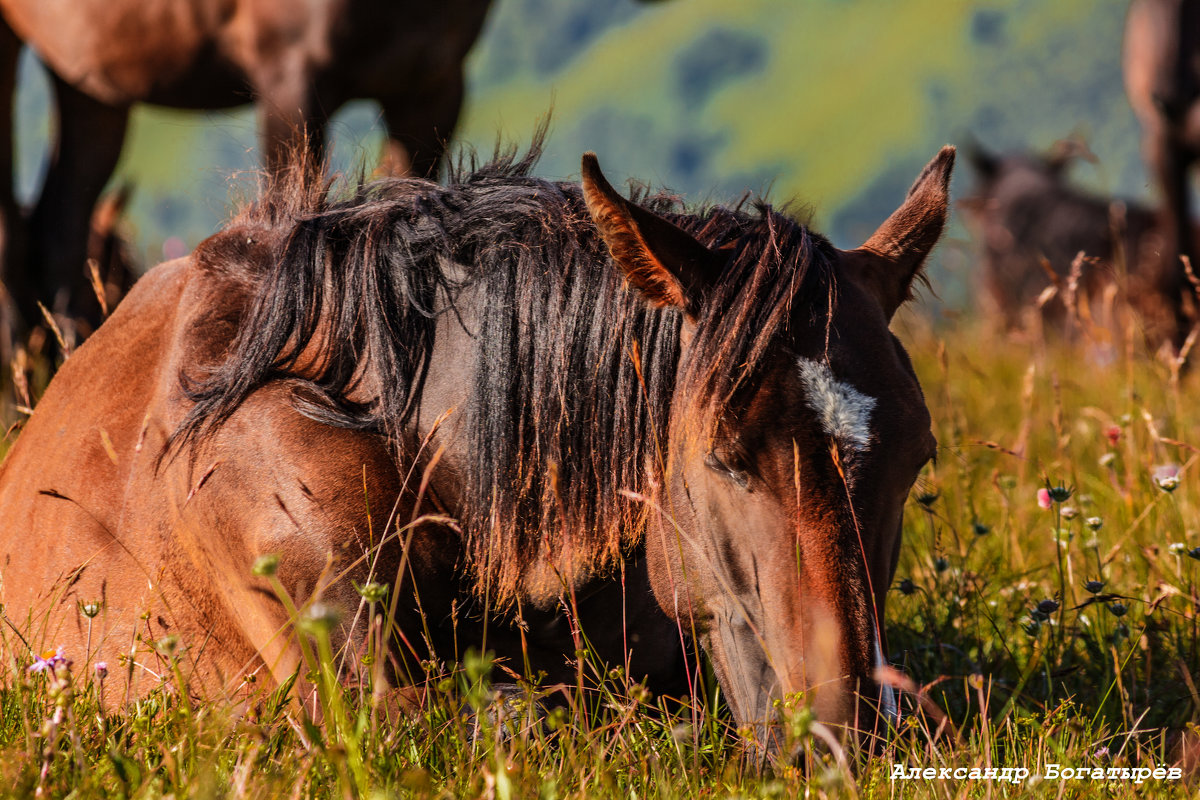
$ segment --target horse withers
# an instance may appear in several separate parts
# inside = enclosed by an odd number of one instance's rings
[[[76,663],[125,655],[132,694],[153,683],[154,641],[175,635],[194,688],[236,695],[249,673],[282,683],[300,668],[302,655],[280,587],[299,605],[341,611],[336,637],[350,681],[370,632],[355,585],[390,583],[388,679],[398,686],[422,680],[422,665],[485,644],[506,668],[572,684],[579,641],[659,691],[686,686],[684,641],[697,641],[707,653],[737,721],[774,742],[775,699],[801,692],[819,720],[847,731],[880,731],[896,713],[896,697],[872,677],[887,655],[883,607],[899,553],[902,512],[911,484],[936,447],[923,395],[906,353],[888,326],[944,226],[953,150],[945,147],[922,173],[901,206],[860,249],[844,251],[767,205],[686,212],[664,196],[627,200],[607,183],[593,155],[583,157],[582,186],[530,177],[534,157],[507,157],[439,185],[419,179],[386,179],[338,201],[301,180],[283,181],[190,256],[161,265],[140,281],[105,325],[64,364],[14,445],[0,476],[0,573],[5,613],[34,651],[63,645]],[[267,554],[279,554],[278,587],[251,570]],[[93,601],[103,609],[92,619],[80,614]]]

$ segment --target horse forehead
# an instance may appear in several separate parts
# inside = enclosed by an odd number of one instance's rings
[[[806,404],[814,412],[826,435],[834,439],[841,448],[859,452],[868,448],[872,438],[871,417],[877,403],[877,399],[860,391],[852,385],[836,377],[827,363],[802,357],[797,357],[797,366]]]

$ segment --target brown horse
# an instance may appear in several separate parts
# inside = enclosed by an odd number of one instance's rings
[[[1190,169],[1200,156],[1200,5],[1192,0],[1132,0],[1126,22],[1123,56],[1123,67],[1127,95],[1143,130],[1143,154],[1160,191],[1162,207],[1160,224],[1165,243],[1155,279],[1160,293],[1173,302],[1175,344],[1180,344],[1197,321],[1187,306],[1192,291],[1178,256],[1186,256],[1198,267],[1196,242],[1192,232]]]
[[[64,364],[14,445],[0,476],[0,601],[33,650],[64,644],[76,662],[125,654],[133,685],[157,668],[146,643],[177,634],[199,685],[234,691],[251,672],[282,682],[302,663],[287,607],[252,567],[263,554],[280,553],[278,578],[293,600],[342,611],[337,641],[354,665],[369,631],[353,584],[391,584],[391,681],[420,682],[422,662],[486,644],[510,670],[571,682],[574,654],[583,635],[599,656],[663,691],[681,686],[684,640],[694,636],[707,652],[739,724],[770,726],[775,698],[803,691],[823,722],[868,731],[897,707],[872,677],[887,651],[881,621],[899,550],[902,509],[917,472],[935,451],[928,410],[906,353],[887,327],[943,228],[954,149],[945,148],[922,173],[902,205],[861,248],[845,252],[768,206],[685,213],[663,197],[627,201],[606,182],[593,155],[584,156],[582,186],[530,178],[533,156],[504,158],[442,184],[390,178],[335,202],[321,189],[285,181],[187,258],[165,263],[144,276],[105,325]],[[91,622],[79,610],[92,600],[104,608]]]
[[[318,146],[327,117],[349,100],[366,97],[380,102],[388,133],[385,160],[392,169],[431,175],[455,126],[463,96],[463,59],[480,31],[490,0],[449,0],[437,3],[388,0],[201,0],[192,3],[133,0],[0,0],[0,97],[11,98],[21,40],[31,45],[51,70],[58,111],[58,133],[44,187],[29,224],[28,243],[24,242],[12,190],[12,103],[6,100],[0,124],[0,275],[27,321],[37,320],[36,300],[65,315],[96,321],[98,308],[84,271],[90,211],[118,161],[132,104],[140,102],[190,109],[224,108],[255,101],[261,122],[262,147],[269,168],[276,169],[299,134]]]
[[[1124,290],[1123,296],[1140,314],[1148,342],[1153,348],[1174,339],[1176,328],[1174,297],[1162,293],[1156,279],[1165,240],[1159,216],[1148,206],[1091,194],[1072,185],[1066,174],[1069,164],[1082,153],[1078,142],[1062,141],[1048,154],[1017,153],[998,156],[975,144],[967,152],[976,177],[972,195],[959,201],[966,221],[980,247],[982,259],[981,277],[984,303],[993,307],[1009,329],[1021,327],[1028,312],[1041,313],[1044,323],[1057,330],[1066,325],[1062,292],[1038,308],[1042,293],[1054,282],[1045,269],[1053,270],[1060,284],[1067,285],[1078,255],[1084,253],[1076,295],[1098,309],[1112,286]]]

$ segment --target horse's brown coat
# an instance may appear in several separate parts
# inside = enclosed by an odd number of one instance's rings
[[[1181,344],[1196,322],[1191,301],[1192,290],[1179,256],[1185,256],[1195,263],[1198,250],[1192,233],[1191,190],[1191,168],[1200,156],[1200,5],[1190,0],[1133,0],[1127,14],[1123,52],[1123,67],[1126,92],[1143,131],[1142,150],[1160,194],[1159,225],[1164,241],[1159,262],[1155,266],[1155,283],[1160,294],[1170,300],[1173,319],[1171,337],[1176,345]]]
[[[580,628],[601,657],[662,690],[683,689],[683,638],[695,633],[710,656],[739,724],[769,725],[774,697],[806,690],[820,720],[872,730],[879,696],[872,681],[886,595],[898,557],[902,508],[917,470],[934,452],[929,416],[907,356],[887,327],[944,223],[953,150],[946,148],[927,168],[900,209],[861,250],[842,252],[767,207],[758,216],[716,208],[704,216],[631,211],[595,169],[585,169],[584,190],[487,168],[448,188],[407,180],[324,210],[302,205],[246,215],[186,258],[152,270],[105,325],[67,361],[29,421],[0,473],[0,598],[34,651],[63,644],[77,663],[133,652],[134,681],[162,670],[149,643],[174,632],[187,648],[185,660],[208,691],[237,689],[247,671],[264,670],[281,682],[301,663],[283,605],[250,567],[261,554],[281,553],[279,578],[298,604],[317,596],[344,614],[338,637],[350,676],[365,635],[353,582],[391,582],[398,614],[388,673],[398,683],[414,682],[430,652],[448,660],[485,641],[511,670],[544,670],[549,681],[572,680]],[[644,459],[614,492],[596,530],[577,530],[587,500],[556,476],[600,486],[630,455],[596,437],[596,452],[547,454],[510,440],[492,443],[522,460],[491,482],[491,506],[475,508],[474,472],[498,462],[473,451],[490,408],[462,411],[478,395],[534,404],[513,410],[519,436],[552,450],[594,426],[616,442],[650,424]],[[491,273],[513,266],[535,284],[523,303],[550,296],[556,319],[534,318],[523,332],[598,392],[631,392],[573,412],[585,399],[491,382],[537,378],[547,365],[515,360],[516,372],[471,359],[490,324],[511,324],[520,309],[498,307]],[[873,400],[866,446],[842,451],[813,412],[798,359],[828,365],[831,375]],[[676,306],[652,312],[619,285],[632,268],[662,271],[646,285],[679,284],[685,269],[670,256],[684,234],[724,269],[690,276],[694,314]],[[411,353],[430,329],[429,373],[413,395],[374,427],[358,421],[391,403],[386,361]],[[455,299],[433,323],[403,317],[405,297],[374,295],[364,280],[403,280],[420,303],[418,278],[437,278]],[[477,257],[490,271],[469,281],[474,265],[393,261],[423,251],[412,233],[433,241],[464,218],[497,230],[466,229],[445,247]],[[600,240],[583,198],[614,213],[645,252]],[[295,298],[312,327],[278,326],[297,280],[317,281]],[[388,340],[371,316],[385,313],[409,331],[403,341]],[[497,597],[518,603],[524,627],[488,606]],[[410,529],[403,524],[421,513],[450,513],[462,524],[428,521]],[[664,393],[666,417],[651,421],[640,404]],[[264,373],[243,392],[230,388],[257,360]],[[91,631],[77,604],[93,600],[104,606]],[[642,331],[628,351],[589,338],[627,336]],[[503,497],[530,520],[495,516]],[[354,375],[325,373],[352,351]],[[621,383],[632,361],[643,383]],[[683,351],[653,350],[656,335]],[[595,357],[614,358],[597,379]],[[324,405],[296,401],[326,391]],[[575,286],[587,274],[601,285]]]
[[[384,157],[389,171],[432,174],[455,126],[463,98],[463,60],[480,31],[490,0],[447,0],[433,4],[406,0],[202,0],[1,0],[0,11],[0,97],[11,98],[20,43],[28,42],[52,71],[59,127],[45,184],[31,220],[27,244],[12,194],[12,103],[0,103],[0,163],[0,223],[0,274],[29,323],[38,319],[34,302],[99,321],[84,270],[88,218],[121,153],[131,105],[142,102],[187,109],[216,109],[256,102],[267,167],[277,170],[300,137],[319,148],[326,119],[347,101],[363,97],[380,101],[388,134]]]

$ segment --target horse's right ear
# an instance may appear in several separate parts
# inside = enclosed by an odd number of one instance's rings
[[[582,189],[588,210],[612,256],[629,283],[654,306],[677,306],[693,321],[697,318],[704,293],[718,275],[722,258],[697,241],[688,233],[664,218],[627,200],[617,193],[602,173],[594,153],[588,152],[582,156]]]
[[[846,267],[876,297],[888,321],[911,294],[911,287],[926,258],[940,237],[947,219],[949,202],[949,183],[955,158],[955,147],[945,146],[926,166],[910,189],[904,202],[861,247],[847,254]]]

